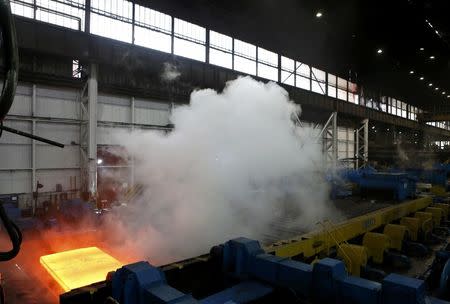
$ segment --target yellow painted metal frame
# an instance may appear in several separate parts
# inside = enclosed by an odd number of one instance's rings
[[[433,221],[435,227],[439,226],[441,221],[443,217],[443,211],[441,208],[435,207],[427,207],[424,212],[428,212],[432,214],[432,217]]]
[[[314,231],[298,237],[280,241],[265,247],[266,252],[270,252],[282,257],[291,257],[299,255],[306,257],[311,257],[323,252],[329,248],[335,246],[335,242],[329,235],[339,242],[343,242],[351,239],[396,220],[423,209],[429,206],[432,202],[431,196],[420,198],[372,212],[362,216],[356,217],[339,224],[335,225],[331,228],[326,230],[323,229]]]
[[[412,217],[402,217],[400,220],[400,225],[407,227],[409,234],[410,239],[413,241],[417,241],[418,239],[420,227],[420,221],[418,218]]]
[[[430,206],[433,207],[441,208],[443,211],[443,215],[444,219],[447,219],[449,214],[450,209],[448,204],[440,203],[434,203]]]
[[[431,205],[432,201],[432,196],[427,196],[385,208],[357,217],[353,218],[341,223],[313,231],[296,237],[280,241],[264,247],[265,251],[281,257],[291,257],[301,255],[305,257],[312,257],[319,254],[326,254],[329,249],[336,246],[336,242],[342,243],[368,232],[397,220],[402,219],[400,224],[407,227],[412,240],[417,240],[420,224],[420,220],[412,215],[417,211],[422,210]],[[208,255],[201,256],[162,266],[163,270],[173,269],[175,268],[180,269],[192,263],[200,261],[204,261],[208,259]],[[346,244],[340,244],[341,247]]]
[[[420,229],[422,233],[422,237],[425,238],[432,232],[433,226],[434,225],[432,213],[428,212],[419,211],[414,214],[414,217],[419,219],[420,223]]]
[[[338,247],[337,256],[341,258],[344,262],[349,273],[356,276],[360,276],[361,267],[366,266],[368,259],[368,253],[366,247],[360,245],[348,244],[343,244]]]
[[[367,248],[368,256],[373,262],[378,264],[382,264],[384,260],[384,253],[387,252],[391,245],[391,241],[388,235],[381,233],[368,232],[364,234],[362,245]]]
[[[384,228],[383,233],[389,237],[391,242],[390,243],[390,247],[399,251],[402,249],[403,241],[407,238],[408,234],[408,229],[407,227],[403,225],[391,224],[386,224]]]

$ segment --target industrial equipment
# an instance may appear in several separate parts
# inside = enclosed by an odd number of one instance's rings
[[[434,286],[429,290],[437,291],[447,284],[446,274],[450,272],[446,266],[449,246],[442,249],[433,267],[433,275],[422,276],[425,281],[394,274],[387,275],[382,271],[370,267],[370,260],[377,265],[389,264],[404,267],[409,261],[403,253],[408,254],[418,248],[427,252],[426,247],[416,242],[434,225],[433,214],[426,208],[438,208],[440,211],[428,209],[441,217],[447,206],[438,207],[429,196],[379,210],[347,221],[337,225],[327,225],[322,229],[294,238],[277,242],[263,248],[258,241],[245,238],[237,238],[212,248],[210,254],[163,266],[158,268],[144,262],[127,265],[112,273],[104,274],[106,280],[84,287],[71,290],[60,297],[61,303],[101,303],[107,299],[121,303],[145,303],[155,301],[159,303],[220,303],[277,302],[289,303],[304,299],[314,303],[444,303],[439,292],[440,299],[428,297],[425,291],[427,286]],[[360,244],[348,243],[360,239]],[[414,242],[410,231],[416,234]],[[335,258],[325,257],[331,253]]]
[[[379,172],[369,166],[367,166],[359,170],[357,174],[350,175],[351,180],[357,184],[362,194],[364,195],[372,191],[376,191],[377,193],[384,192],[392,195],[391,197],[396,200],[401,201],[406,199],[415,197],[416,187],[416,179],[410,175],[406,173]]]
[[[307,299],[313,303],[384,303],[389,304],[405,303],[449,303],[438,299],[426,296],[424,281],[393,274],[386,276],[380,283],[357,277],[348,275],[344,263],[339,260],[328,258],[322,259],[312,265],[289,259],[279,257],[266,253],[257,241],[245,238],[237,238],[215,247],[211,251],[211,266],[215,265],[215,269],[210,270],[220,273],[223,284],[223,289],[217,290],[202,298],[197,298],[170,285],[164,272],[146,262],[140,262],[124,266],[108,276],[109,280],[103,291],[110,290],[110,297],[121,304],[172,303],[244,303],[259,301],[281,300],[281,294],[290,295],[292,300]],[[61,297],[61,303],[77,303],[73,300],[86,298],[86,293],[69,293]],[[91,300],[83,303],[94,303],[92,295]]]
[[[417,178],[408,173],[402,172],[380,172],[369,166],[365,166],[358,169],[343,169],[328,178],[332,186],[332,197],[347,196],[351,194],[348,184],[349,182],[355,184],[358,188],[362,196],[364,196],[375,191],[377,195],[383,194],[388,197],[395,200],[402,201],[408,198],[414,198],[416,194],[416,186]]]
[[[420,182],[442,187],[444,190],[448,190],[448,180],[450,172],[450,164],[444,164],[438,163],[429,168],[424,168],[412,167],[392,169],[391,172],[403,172],[415,177]]]

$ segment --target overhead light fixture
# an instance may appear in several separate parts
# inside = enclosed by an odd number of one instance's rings
[[[424,51],[424,48],[422,47],[418,50],[423,51]]]
[[[431,83],[429,83],[428,86],[431,87],[434,85]]]
[[[378,50],[377,48],[377,54],[382,54],[383,53],[383,49],[379,48]]]
[[[444,91],[440,94],[445,95],[447,93]]]
[[[414,74],[414,72],[415,71],[411,70],[410,69],[409,74]]]
[[[434,60],[435,58],[434,54],[433,56],[432,54],[429,58],[430,60]]]
[[[418,79],[423,80],[424,80],[424,77],[422,76]]]
[[[99,164],[99,165],[103,163],[103,160],[99,158],[98,160],[97,158],[97,164]]]
[[[321,18],[323,15],[324,14],[320,11],[319,10],[316,14],[316,18]]]
[[[439,87],[436,87],[435,89],[436,91],[439,90]]]
[[[447,95],[447,98],[450,98],[450,95]]]

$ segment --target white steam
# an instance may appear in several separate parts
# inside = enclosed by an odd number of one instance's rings
[[[181,74],[176,66],[170,63],[166,62],[163,66],[163,70],[161,76],[162,80],[166,82],[171,82],[177,80],[180,76]]]
[[[154,131],[136,132],[120,136],[123,144],[135,159],[136,182],[144,186],[143,196],[129,206],[113,224],[124,229],[124,237],[128,237],[128,246],[133,246],[152,260],[165,262],[207,252],[213,246],[234,237],[243,236],[260,239],[271,232],[271,223],[284,222],[287,229],[309,229],[319,220],[326,217],[331,218],[335,212],[328,201],[328,191],[323,179],[321,146],[311,134],[318,131],[304,127],[298,128],[292,120],[293,113],[300,113],[300,107],[289,100],[288,92],[274,83],[265,84],[247,77],[228,82],[222,93],[209,89],[192,92],[190,105],[175,108],[170,117],[176,128],[170,133],[165,134]]]

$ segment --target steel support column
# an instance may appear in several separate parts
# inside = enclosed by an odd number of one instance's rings
[[[356,154],[355,156],[356,160],[356,167],[357,169],[366,165],[368,161],[368,133],[369,127],[368,125],[369,121],[368,119],[364,119],[361,124],[361,126],[356,129],[356,150],[355,148]]]
[[[32,139],[31,141],[32,145],[32,177],[31,192],[35,191],[36,183],[37,185],[36,168],[36,141]],[[36,115],[36,86],[34,83],[32,86],[32,135],[36,135],[36,119],[34,118]]]
[[[97,123],[97,110],[98,88],[97,78],[98,68],[97,64],[91,64],[89,70],[89,74],[87,82],[83,88],[80,97],[81,115],[80,138],[80,142],[82,167],[81,171],[82,185],[82,191],[88,193],[91,199],[95,199],[97,190],[97,141],[96,137]]]
[[[323,143],[323,151],[325,155],[325,165],[331,167],[336,167],[337,163],[338,155],[337,120],[337,112],[333,112],[325,124],[319,135],[319,139],[321,136]]]
[[[134,163],[135,161],[134,156],[131,156],[130,161],[130,186],[133,187],[134,187],[135,183],[135,172]],[[133,97],[131,97],[131,130],[134,131],[135,127],[134,128],[135,120],[135,98]]]

